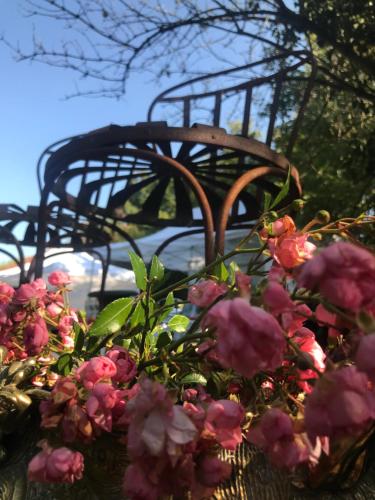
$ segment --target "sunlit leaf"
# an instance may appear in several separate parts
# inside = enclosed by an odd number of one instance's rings
[[[139,289],[143,291],[146,290],[147,280],[147,272],[146,267],[141,257],[138,256],[135,252],[129,251],[129,255],[133,271],[134,270],[136,283]]]
[[[185,332],[188,326],[190,321],[189,318],[183,315],[175,315],[170,319],[168,323],[168,327],[173,331],[180,333]]]
[[[96,320],[89,330],[90,335],[100,336],[114,333],[121,329],[127,319],[132,307],[134,299],[129,297],[125,298],[121,298],[116,300],[105,307],[98,316]]]

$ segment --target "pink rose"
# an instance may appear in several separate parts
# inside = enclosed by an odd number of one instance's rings
[[[77,440],[81,441],[85,443],[90,442],[93,436],[93,430],[91,422],[85,410],[72,399],[68,403],[65,408],[62,420],[62,428],[63,438],[65,442],[73,442]]]
[[[134,460],[146,455],[154,457],[166,455],[173,461],[181,454],[181,446],[193,441],[197,435],[197,430],[194,424],[181,406],[175,405],[174,406],[163,385],[144,378],[140,383],[141,389],[135,397],[128,402],[125,409],[130,418],[128,433],[128,454]]]
[[[206,486],[211,487],[217,486],[221,483],[229,478],[231,474],[232,469],[231,465],[221,460],[215,456],[209,456],[205,455],[201,461],[200,459],[197,470],[199,482]]]
[[[62,336],[71,335],[71,334],[73,330],[73,325],[75,320],[73,316],[66,315],[61,318],[58,325],[58,330],[60,335]]]
[[[285,233],[290,234],[295,232],[296,228],[295,224],[293,220],[290,216],[286,215],[271,224],[271,232],[273,236],[280,236]]]
[[[157,484],[150,482],[150,475],[145,472],[140,463],[132,463],[127,467],[124,478],[123,488],[126,498],[137,500],[156,500],[161,497]]]
[[[307,240],[309,235],[307,234],[294,233],[277,239],[275,245],[271,247],[271,253],[276,261],[285,269],[291,269],[302,264],[307,260],[312,258],[313,253],[316,249],[315,245]]]
[[[267,286],[263,293],[263,299],[264,303],[267,307],[272,313],[272,314],[277,315],[283,312],[290,310],[294,308],[294,304],[290,297],[288,293],[281,284],[276,281],[269,281]]]
[[[248,441],[254,444],[264,451],[271,463],[279,467],[285,467],[292,470],[299,463],[307,461],[309,457],[309,451],[308,447],[304,445],[302,441],[295,438],[297,437],[294,433],[292,420],[287,414],[276,408],[272,408],[265,413],[256,427],[251,427],[247,435]]]
[[[86,409],[89,416],[96,425],[98,427],[110,433],[112,429],[112,411],[119,399],[121,391],[116,390],[112,385],[105,383],[97,383],[93,388],[91,393],[86,403]]]
[[[113,378],[114,381],[120,383],[124,383],[128,382],[133,379],[137,372],[137,367],[135,362],[127,350],[119,346],[113,346],[105,355],[115,363],[117,369],[117,373]]]
[[[97,382],[102,381],[106,381],[114,377],[117,373],[117,369],[115,364],[112,360],[105,356],[92,357],[89,361],[84,362],[76,371],[76,376],[79,381],[84,385],[86,389],[92,389]]]
[[[250,300],[251,292],[251,278],[250,276],[239,271],[238,270],[235,274],[235,283],[238,290],[238,292],[239,296],[249,301]]]
[[[206,280],[190,287],[188,294],[188,300],[193,304],[197,306],[202,308],[210,306],[216,299],[226,293],[228,288],[224,283],[220,284],[215,281],[211,280]]]
[[[0,304],[8,304],[11,300],[15,292],[14,288],[4,282],[0,282]]]
[[[355,356],[355,360],[358,370],[365,372],[370,379],[375,383],[375,334],[371,334],[363,337],[361,339]]]
[[[54,403],[54,404],[58,405],[66,402],[72,399],[77,397],[78,393],[75,381],[68,377],[62,377],[56,381],[55,385],[51,392],[51,397]]]
[[[38,303],[39,299],[43,298],[45,294],[45,289],[36,287],[31,284],[22,284],[16,291],[13,298],[15,304],[20,305],[28,305],[32,303]]]
[[[185,389],[182,395],[182,400],[185,401],[196,401],[198,397],[198,392],[197,390],[192,388],[187,388],[189,389]]]
[[[39,354],[42,350],[44,346],[48,344],[49,339],[49,335],[46,324],[43,318],[37,315],[33,319],[25,328],[23,334],[25,348],[28,354],[32,356]]]
[[[62,271],[53,271],[48,277],[48,282],[53,286],[60,288],[64,287],[72,282],[68,274]]]
[[[346,242],[340,242],[327,247],[309,262],[304,265],[298,277],[298,286],[314,291],[318,291],[334,305],[356,312],[363,308],[375,303],[375,257],[368,251]]]
[[[65,447],[58,448],[54,450],[45,444],[43,450],[33,457],[28,467],[28,480],[46,483],[72,483],[82,478],[84,467],[84,461],[83,456],[80,452],[75,452]]]
[[[298,346],[302,352],[308,355],[315,368],[320,372],[324,372],[325,368],[325,362],[326,356],[321,347],[315,338],[315,334],[307,328],[303,327],[296,331],[292,339]],[[310,380],[318,378],[316,371],[311,368],[299,369],[299,379],[297,383],[301,389],[308,393],[313,389],[309,382]]]
[[[238,444],[242,442],[242,433],[240,425],[244,417],[245,413],[243,407],[239,404],[233,401],[227,400],[221,400],[217,401],[214,401],[208,406],[207,411],[205,425],[205,430],[209,432],[212,436],[224,449],[235,450]]]
[[[212,308],[205,317],[202,328],[214,327],[217,338],[216,352],[221,364],[236,371],[246,377],[250,378],[260,371],[273,371],[282,364],[286,343],[281,329],[276,319],[262,309],[250,306],[248,302],[240,298],[232,300],[221,301]]]
[[[369,387],[368,377],[363,373],[358,372],[354,365],[326,373],[316,384],[313,391],[307,398],[305,413],[305,423],[308,435],[314,438],[318,436],[338,437],[348,435],[356,435],[367,429],[375,417],[375,393]]]

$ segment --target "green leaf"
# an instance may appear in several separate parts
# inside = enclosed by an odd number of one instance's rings
[[[214,275],[219,281],[224,282],[226,281],[229,275],[225,265],[222,261],[221,263],[217,264],[214,269]]]
[[[180,381],[181,384],[197,384],[206,385],[207,383],[207,379],[202,375],[198,373],[190,373],[182,378]]]
[[[159,320],[160,322],[164,320],[170,313],[173,310],[174,306],[174,297],[173,292],[169,292],[164,303],[164,308],[165,308],[161,314],[160,313]]]
[[[264,212],[267,212],[269,209],[271,204],[272,198],[271,194],[269,192],[265,191],[264,192]]]
[[[171,333],[166,331],[163,331],[158,337],[156,343],[156,347],[159,349],[168,345],[172,340],[172,338],[173,338]]]
[[[84,343],[85,337],[83,331],[78,323],[74,323],[73,327],[75,334],[75,345],[74,349],[76,353],[80,354],[82,350]]]
[[[138,325],[140,326],[144,325],[145,321],[145,316],[144,309],[141,302],[139,301],[136,306],[130,318],[130,323],[132,328],[133,327]]]
[[[57,369],[58,373],[65,376],[69,374],[70,374],[71,371],[73,367],[73,360],[71,354],[62,354],[64,355],[60,356],[57,362]]]
[[[164,276],[164,266],[155,254],[152,259],[150,273],[149,272],[149,277],[150,281],[156,282],[162,280]]]
[[[232,261],[229,266],[229,283],[230,285],[234,285],[236,277],[236,272],[240,271],[240,269],[237,263],[233,261]]]
[[[89,335],[101,336],[113,333],[121,329],[127,319],[133,305],[134,299],[130,297],[125,298],[121,298],[114,301],[108,305],[101,311],[96,320],[89,330]]]
[[[185,332],[190,321],[191,320],[187,317],[183,315],[175,315],[170,319],[168,323],[168,327],[173,331],[180,333]]]
[[[269,208],[272,209],[278,205],[287,195],[289,191],[290,179],[291,171],[291,167],[289,166],[287,177],[287,178],[282,188],[274,200],[272,204]]]
[[[128,251],[129,255],[133,271],[134,271],[135,275],[136,284],[140,290],[146,290],[147,282],[147,272],[146,267],[141,257],[139,257],[134,251]]]

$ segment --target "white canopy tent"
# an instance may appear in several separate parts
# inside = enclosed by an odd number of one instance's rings
[[[59,250],[51,249],[47,253],[43,273],[43,278],[46,279],[50,273],[57,270],[61,270],[67,272],[70,276],[72,280],[70,302],[73,307],[84,310],[86,299],[89,293],[100,289],[102,266],[100,260],[87,253],[65,253],[55,254]],[[113,290],[127,289],[132,290],[136,290],[134,273],[130,270],[110,265],[108,271],[106,283],[106,288]],[[4,281],[13,286],[18,286],[19,278],[19,270],[15,267],[0,271],[0,280]],[[54,256],[48,257],[50,255]]]
[[[57,270],[68,272],[72,279],[71,305],[78,308],[84,308],[87,296],[91,292],[99,290],[102,271],[101,261],[88,253],[55,253],[60,250],[50,249],[46,254],[43,276],[45,280],[51,272]],[[203,232],[179,238],[168,245],[160,254],[160,258],[166,268],[192,274],[204,266],[204,237]],[[130,262],[128,252],[131,248],[130,244],[126,242],[111,243],[111,260],[115,265],[110,265],[105,286],[106,290],[136,290],[134,274],[130,269]],[[181,227],[177,228],[169,227],[137,240],[137,244],[146,263],[150,262],[157,248],[168,239],[173,236],[189,229]],[[245,229],[227,231],[226,240],[226,252],[232,250],[249,231]],[[14,286],[18,286],[19,274],[17,268],[11,268],[0,271],[0,279]],[[234,259],[241,268],[245,268],[250,255],[246,254],[238,256]],[[107,249],[103,247],[95,249],[105,257]],[[255,244],[250,242],[247,246]]]

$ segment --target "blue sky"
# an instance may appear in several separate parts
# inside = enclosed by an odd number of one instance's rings
[[[0,171],[1,175],[0,190],[0,203],[17,203],[23,207],[38,203],[39,195],[36,178],[36,164],[39,156],[48,145],[65,137],[86,132],[113,123],[122,125],[145,121],[147,106],[160,90],[152,83],[146,81],[147,75],[134,75],[129,82],[127,93],[122,100],[80,97],[67,100],[63,97],[75,91],[74,83],[78,78],[73,72],[48,66],[40,63],[16,62],[8,48],[0,44],[1,75],[0,80],[0,152]],[[56,29],[56,25],[45,19],[39,20],[24,17],[25,0],[0,0],[0,34],[26,48],[31,46],[33,23],[38,31],[43,33],[44,38],[57,44],[62,36]]]

